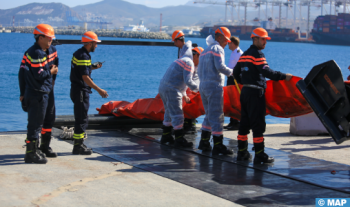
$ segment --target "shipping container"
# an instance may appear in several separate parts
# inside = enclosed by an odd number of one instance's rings
[[[323,30],[322,31],[326,33],[330,32],[329,31],[329,28],[323,28]]]

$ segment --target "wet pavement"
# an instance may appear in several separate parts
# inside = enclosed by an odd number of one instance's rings
[[[350,193],[350,166],[318,159],[311,158],[306,156],[298,155],[283,151],[265,147],[265,152],[269,155],[275,158],[275,162],[271,164],[266,164],[254,165],[252,161],[236,161],[237,150],[237,141],[229,138],[224,138],[224,144],[235,151],[234,156],[217,156],[212,156],[210,152],[203,152],[197,148],[199,144],[201,133],[199,130],[198,133],[193,135],[186,135],[187,140],[194,143],[194,148],[186,149],[181,150],[191,151],[202,155],[221,160],[256,169],[262,170],[267,172],[303,182],[348,193]],[[148,139],[153,140],[160,143],[161,133],[158,129],[133,129],[131,134]],[[250,153],[254,156],[254,151],[252,151],[253,144],[249,144],[248,149]]]
[[[267,152],[274,156],[277,162],[273,165],[267,165],[253,166],[249,163],[235,163],[234,157],[217,156],[213,157],[209,154],[202,154],[196,150],[180,149],[158,143],[159,134],[155,131],[140,132],[134,130],[131,132],[139,136],[117,132],[104,131],[96,132],[89,132],[88,146],[93,147],[94,151],[138,168],[143,169],[173,180],[190,186],[244,206],[288,206],[292,205],[315,206],[315,198],[326,197],[350,197],[349,188],[349,166],[341,165],[344,170],[347,174],[340,173],[333,175],[327,169],[327,165],[332,163],[326,161],[319,163],[317,159],[309,160],[304,157],[269,149]],[[236,146],[235,140],[227,140],[231,146]],[[198,145],[198,136],[192,136],[192,138]],[[333,181],[333,186],[326,186]]]

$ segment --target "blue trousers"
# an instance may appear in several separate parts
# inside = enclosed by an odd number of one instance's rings
[[[56,113],[55,106],[54,90],[52,90],[49,95],[48,103],[44,120],[42,129],[43,128],[46,129],[51,129],[53,127],[55,120]]]
[[[24,97],[25,104],[27,105],[28,118],[27,133],[27,138],[30,142],[31,141],[38,139],[39,134],[41,131],[46,113],[48,104],[49,96],[49,94],[48,94],[27,89],[25,92]]]
[[[240,135],[248,135],[251,128],[253,132],[253,137],[263,137],[263,133],[265,132],[266,128],[265,115],[266,117],[266,104],[265,95],[261,95],[260,90],[252,88],[243,87],[240,98],[241,106],[241,118],[240,125],[238,133]]]
[[[72,101],[74,104],[74,110],[75,124],[74,133],[76,134],[80,134],[85,132],[88,126],[88,112],[90,104],[89,101],[89,93],[83,90],[75,88],[71,88],[70,96]]]

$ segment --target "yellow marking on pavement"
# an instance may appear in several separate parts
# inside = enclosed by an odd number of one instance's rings
[[[73,192],[78,191],[76,188],[76,186],[80,186],[90,182],[103,179],[117,175],[119,175],[123,173],[121,172],[114,172],[106,174],[103,175],[90,178],[85,178],[79,181],[68,184],[64,186],[60,187],[54,191],[50,193],[44,195],[30,202],[36,205],[40,205],[45,203],[54,198],[57,197],[63,193],[68,192]]]

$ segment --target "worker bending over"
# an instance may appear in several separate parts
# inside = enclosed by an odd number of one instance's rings
[[[86,129],[88,125],[88,110],[90,105],[89,101],[89,97],[92,92],[91,87],[95,90],[104,98],[108,98],[108,93],[104,90],[100,88],[93,82],[91,78],[91,71],[102,67],[102,64],[98,64],[96,67],[92,66],[91,61],[91,57],[89,53],[95,51],[98,42],[101,42],[97,36],[94,32],[88,31],[83,34],[82,38],[82,42],[84,46],[76,51],[73,55],[71,63],[71,72],[70,76],[71,84],[71,90],[70,95],[71,99],[74,104],[74,112],[75,122],[74,133],[73,137],[74,141],[73,154],[78,155],[90,155],[93,151],[89,148],[87,148],[83,143],[85,137],[86,139]]]
[[[186,85],[194,92],[198,92],[198,86],[193,80],[194,67],[198,64],[199,58],[199,54],[197,49],[192,50],[192,42],[188,41],[183,47],[180,52],[180,58],[174,61],[167,70],[160,82],[159,93],[163,102],[165,110],[163,125],[163,133],[161,139],[161,143],[163,144],[167,143],[172,144],[175,142],[175,146],[180,147],[192,147],[193,143],[187,141],[184,137],[184,131],[183,127],[184,123],[184,117],[182,107],[182,99],[185,99],[186,103],[190,103],[190,99],[186,94]],[[172,128],[174,129],[175,141],[172,135]]]
[[[172,41],[173,41],[175,46],[179,48],[179,52],[185,44],[185,37],[184,33],[180,30],[175,30],[172,35]],[[185,133],[196,133],[196,119],[189,119],[185,118],[184,121],[184,129]],[[194,77],[196,80],[198,77],[195,70]],[[180,53],[178,58],[181,58]]]
[[[241,116],[240,125],[237,138],[239,151],[236,159],[240,161],[250,159],[250,154],[247,150],[248,144],[248,138],[249,130],[252,129],[253,133],[253,139],[255,151],[254,164],[266,163],[270,163],[274,162],[274,158],[267,155],[264,151],[264,139],[263,134],[266,128],[265,118],[266,112],[265,92],[266,88],[266,78],[276,81],[284,79],[288,81],[292,78],[292,74],[286,74],[272,70],[269,66],[262,51],[265,48],[267,41],[271,39],[265,29],[261,28],[255,28],[251,35],[253,42],[249,49],[244,52],[234,69],[234,76],[237,81],[243,85],[240,98],[241,106]]]
[[[43,164],[47,163],[46,157],[57,157],[57,154],[49,147],[51,139],[51,131],[55,118],[55,112],[53,88],[55,78],[58,71],[58,61],[56,49],[55,47],[51,45],[53,38],[55,39],[54,30],[50,25],[44,24],[40,24],[35,27],[33,34],[36,41],[25,53],[23,57],[19,72],[20,100],[24,109],[28,112],[28,118],[27,133],[26,146],[25,163],[38,163]],[[40,147],[41,151],[38,148],[38,136],[41,131],[41,138],[42,143]]]
[[[243,52],[239,47],[240,39],[237,37],[233,36],[232,35],[230,39],[231,41],[232,42],[228,43],[229,48],[232,52],[229,60],[228,67],[232,69],[235,67]],[[238,130],[239,128],[239,121],[233,118],[230,118],[230,121],[228,125],[224,127],[224,129],[231,130]],[[227,86],[231,85],[235,85],[234,77],[232,76],[231,76],[227,78]]]
[[[210,35],[207,39],[207,43],[208,47],[201,54],[198,67],[198,72],[200,83],[200,87],[199,89],[205,111],[205,116],[201,130],[202,130],[201,139],[198,149],[205,151],[211,151],[210,140],[211,134],[213,134],[213,140],[214,146],[212,154],[233,154],[233,151],[227,148],[223,143],[223,126],[224,122],[223,103],[223,86],[224,80],[221,74],[228,76],[232,76],[233,70],[229,68],[225,65],[225,55],[224,48],[230,40],[231,35],[229,30],[225,27],[219,27],[215,32],[215,39]]]

